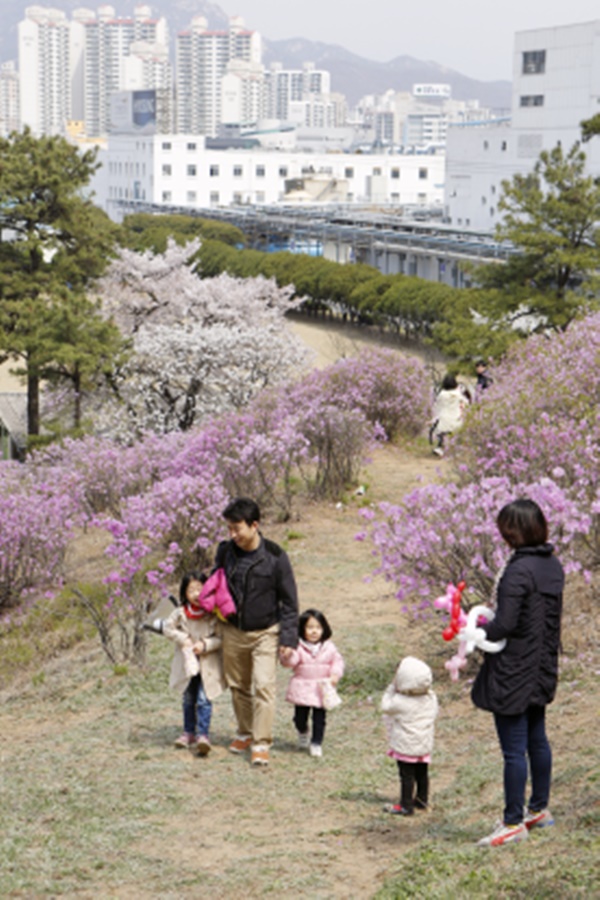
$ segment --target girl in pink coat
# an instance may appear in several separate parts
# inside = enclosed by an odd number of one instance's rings
[[[344,671],[344,664],[342,656],[331,639],[332,632],[326,617],[317,609],[308,609],[299,617],[299,634],[300,638],[298,646],[281,664],[294,670],[285,699],[295,706],[293,721],[298,733],[298,745],[304,749],[309,748],[310,756],[321,757],[326,721],[326,711],[323,700],[322,681],[329,681],[331,685],[336,686]],[[312,734],[309,734],[309,717],[312,710]]]

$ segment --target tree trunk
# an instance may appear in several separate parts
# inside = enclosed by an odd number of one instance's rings
[[[73,379],[74,391],[74,425],[75,429],[79,429],[81,422],[81,375],[79,366],[76,362]]]
[[[39,435],[40,426],[39,405],[39,376],[29,371],[27,377],[27,411],[28,435]]]

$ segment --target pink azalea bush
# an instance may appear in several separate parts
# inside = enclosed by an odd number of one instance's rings
[[[332,404],[340,408],[361,411],[368,422],[382,430],[388,440],[393,440],[400,436],[413,438],[420,433],[431,412],[431,384],[423,364],[418,358],[404,357],[392,350],[373,348],[362,351],[360,356],[343,359],[323,370],[316,370],[303,380],[301,389],[304,394],[311,392],[324,397]]]
[[[541,505],[550,523],[551,535],[567,571],[580,571],[590,580],[600,564],[600,315],[595,315],[573,325],[566,333],[551,337],[537,337],[513,347],[507,357],[493,372],[494,383],[470,409],[464,426],[451,443],[450,456],[454,467],[444,483],[417,489],[398,506],[382,504],[378,511],[364,511],[369,526],[361,538],[371,536],[379,563],[378,571],[396,585],[399,600],[424,611],[449,581],[466,580],[473,600],[488,599],[494,575],[507,554],[494,523],[501,506],[518,496],[529,496]]]
[[[0,608],[13,606],[30,591],[41,588],[46,594],[61,583],[65,554],[75,526],[80,522],[80,499],[76,485],[68,472],[51,468],[37,470],[14,463],[3,463],[0,467],[0,495],[2,499],[2,512],[0,516]]]

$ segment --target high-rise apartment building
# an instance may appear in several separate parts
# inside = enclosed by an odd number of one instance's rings
[[[5,137],[14,131],[19,130],[20,125],[19,106],[19,79],[14,60],[0,64],[0,136]]]
[[[19,88],[20,120],[22,125],[30,128],[34,135],[49,134],[64,134],[71,115],[71,87],[69,45],[69,23],[64,12],[32,5],[25,10],[25,19],[18,24]]]
[[[127,60],[131,53],[132,46],[141,43],[168,46],[167,24],[164,18],[152,18],[150,6],[141,5],[136,7],[131,18],[117,18],[113,6],[99,6],[97,13],[86,18],[80,10],[77,14],[77,22],[84,32],[83,59],[83,103],[85,130],[88,137],[102,136],[108,132],[110,121],[110,95],[123,89],[127,76]],[[137,82],[144,80],[144,73],[152,83],[137,84],[138,87],[154,88],[167,86],[170,79],[167,51],[159,53],[156,48],[149,54],[160,63],[152,62],[143,51],[140,57],[138,48]],[[133,62],[130,67],[131,72],[137,67]]]
[[[207,20],[201,16],[195,16],[187,30],[178,34],[176,44],[176,109],[177,129],[178,133],[201,134],[214,137],[218,133],[222,110],[222,78],[226,74],[228,65],[232,60],[240,60],[254,64],[261,64],[261,41],[259,33],[246,30],[241,17],[231,17],[228,31],[212,31],[208,29]]]
[[[256,126],[259,121],[265,117],[265,88],[264,71],[262,65],[235,58],[228,63],[226,71],[221,80],[221,106],[220,125],[227,127],[234,126],[245,128]]]
[[[166,98],[172,94],[172,71],[168,56],[168,32],[165,18],[152,18],[150,6],[137,5],[131,18],[118,18],[112,6],[103,5],[95,12],[85,8],[76,9],[70,22],[62,11],[35,6],[27,8],[24,20],[19,23],[20,124],[29,126],[35,134],[66,134],[69,122],[83,122],[83,131],[88,138],[105,136],[110,126],[110,95],[133,85],[136,89],[159,89]]]
[[[268,95],[268,117],[282,121],[287,121],[291,119],[290,110],[290,104],[306,100],[312,95],[325,95],[330,93],[330,73],[326,70],[316,69],[312,63],[305,63],[301,69],[283,69],[280,63],[273,63],[266,75]]]

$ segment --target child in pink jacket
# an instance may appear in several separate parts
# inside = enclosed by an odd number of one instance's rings
[[[298,733],[298,743],[301,748],[309,748],[310,756],[321,757],[326,721],[326,710],[323,703],[322,682],[327,681],[335,687],[343,674],[344,666],[343,658],[331,639],[332,631],[324,614],[315,609],[308,609],[299,617],[299,634],[300,638],[298,646],[281,664],[293,669],[286,696],[286,700],[294,704],[295,708],[293,720]],[[312,710],[312,736],[309,735],[308,722]]]

